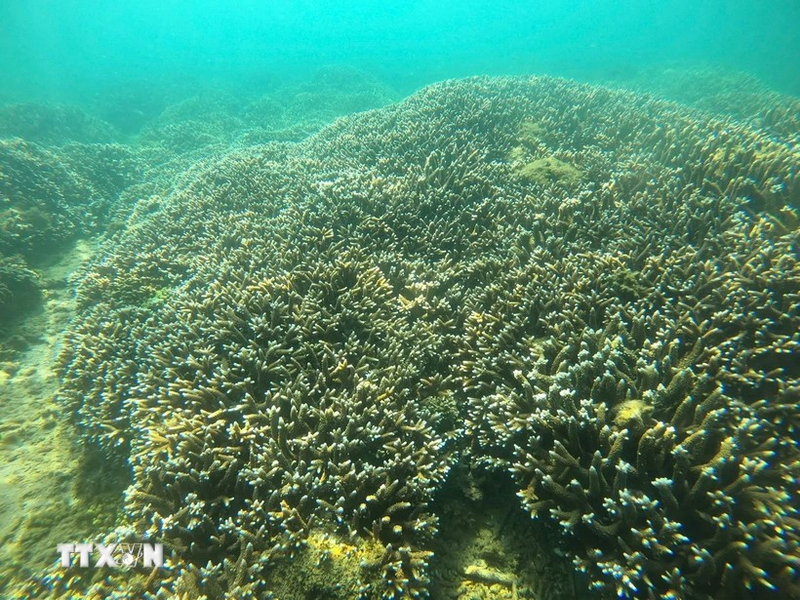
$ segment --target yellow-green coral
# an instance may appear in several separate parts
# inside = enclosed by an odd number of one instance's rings
[[[567,186],[571,186],[580,182],[582,177],[581,171],[572,165],[552,156],[536,159],[514,167],[512,172],[518,177],[523,180],[542,185],[556,183]]]

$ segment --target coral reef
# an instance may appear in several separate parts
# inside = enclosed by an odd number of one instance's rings
[[[144,127],[139,136],[139,142],[146,145],[155,145],[170,153],[179,154],[216,144],[229,144],[242,129],[244,125],[237,115],[240,108],[238,100],[225,92],[209,91],[167,106],[159,115]]]
[[[395,100],[395,94],[387,85],[366,73],[356,69],[343,66],[321,68],[309,80],[293,85],[287,85],[275,91],[274,96],[284,107],[284,118],[287,125],[304,121],[324,124],[333,120],[337,117],[381,107]],[[252,105],[247,113],[253,117]],[[260,102],[259,109],[264,106]]]
[[[295,142],[304,139],[340,116],[383,106],[394,99],[394,93],[381,83],[358,70],[341,67],[329,67],[318,72],[309,81],[283,85],[245,104],[237,96],[218,90],[211,90],[172,104],[142,129],[138,139],[142,144],[154,146],[172,154],[188,153],[202,149],[205,155],[215,149],[222,150],[229,145],[248,146],[276,141]]]
[[[47,147],[17,138],[0,139],[0,320],[4,325],[0,338],[10,333],[39,302],[41,295],[36,271],[44,265],[53,264],[80,237],[98,233],[105,224],[122,191],[131,186],[142,174],[141,162],[128,148],[115,144],[87,144],[71,142],[58,147]]]
[[[97,231],[103,223],[111,205],[121,192],[142,176],[138,159],[125,147],[113,144],[68,144],[60,148],[49,149],[17,138],[0,141],[0,243],[0,253],[19,254],[30,259],[46,259],[78,236]]]
[[[636,95],[550,78],[475,78],[430,86],[399,104],[339,119],[298,144],[228,145],[230,138],[212,133],[227,151],[210,154],[136,206],[77,290],[79,314],[61,359],[61,397],[85,441],[133,468],[125,497],[125,521],[108,538],[159,539],[169,548],[168,569],[134,577],[41,578],[39,588],[109,597],[315,597],[416,598],[436,589],[437,533],[441,522],[437,500],[460,485],[454,465],[512,485],[506,496],[540,525],[560,531],[561,549],[599,597],[754,598],[797,596],[798,512],[798,347],[797,153],[760,128]],[[483,539],[481,561],[457,563],[464,589],[522,598],[521,566]],[[549,159],[544,177],[518,176],[521,166]],[[330,580],[286,571],[290,560],[301,569],[325,568]],[[169,152],[189,152],[205,141],[191,140]],[[257,109],[282,115],[275,103],[262,101]]]
[[[352,113],[381,107],[395,100],[395,93],[383,83],[358,70],[341,66],[321,69],[309,80],[301,83],[284,85],[246,105],[239,114],[249,128],[237,140],[244,145],[262,144],[272,141],[301,141],[335,119]]]
[[[112,126],[78,108],[69,106],[58,106],[30,103],[11,104],[0,107],[0,138],[22,138],[28,141],[46,145],[61,145],[68,142],[93,143],[109,143],[116,140],[117,134]]]
[[[0,180],[0,251],[7,253],[17,253],[27,256],[41,253],[45,254],[73,238],[81,226],[91,227],[91,212],[88,208],[92,195],[87,186],[58,159],[58,155],[35,144],[18,139],[0,140],[0,161],[3,176]]]
[[[709,68],[686,69],[682,68],[650,69],[618,82],[632,89],[654,94],[661,98],[669,98],[718,115],[728,116],[766,130],[796,144],[798,131],[800,131],[800,101],[796,98],[770,90],[756,77],[748,73]]]
[[[5,257],[0,254],[0,330],[10,322],[16,315],[20,315],[36,307],[40,300],[41,293],[37,274],[28,267],[23,260],[18,257]]]
[[[179,77],[173,73],[168,76],[150,73],[143,77],[132,77],[129,72],[114,78],[110,77],[96,83],[93,94],[86,109],[108,123],[132,142],[143,127],[161,114],[168,106],[173,105],[186,98],[188,92],[208,87],[196,78],[186,75]]]

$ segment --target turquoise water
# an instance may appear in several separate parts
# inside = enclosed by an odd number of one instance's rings
[[[800,600],[800,255],[800,39],[798,2],[347,2],[6,1],[0,2],[0,598],[195,600],[582,600],[587,599]]]
[[[138,79],[260,81],[271,76],[300,76],[323,64],[343,63],[371,71],[402,90],[446,78],[482,74],[546,73],[581,78],[616,78],[663,66],[714,67],[751,72],[778,91],[797,94],[800,89],[800,42],[796,25],[800,20],[800,6],[793,0],[761,2],[711,0],[706,2],[675,0],[665,2],[621,1],[480,2],[472,0],[456,3],[431,1],[387,2],[293,2],[246,0],[238,2],[144,0],[140,2],[37,1],[7,1],[0,6],[0,89],[6,95],[82,99],[100,89]]]

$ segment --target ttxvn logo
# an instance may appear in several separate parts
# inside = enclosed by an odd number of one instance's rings
[[[57,549],[61,557],[61,567],[68,568],[72,566],[79,566],[85,568],[92,566],[97,567],[122,567],[129,568],[139,566],[150,568],[163,566],[163,545],[146,543],[120,543],[102,544],[81,543],[77,544],[58,544]],[[80,557],[76,565],[73,561],[74,554]],[[89,556],[96,555],[96,560],[92,561]]]

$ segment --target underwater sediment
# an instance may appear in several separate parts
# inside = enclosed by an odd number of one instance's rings
[[[436,593],[437,547],[447,499],[472,479],[498,491],[535,521],[550,524],[579,578],[601,598],[788,598],[798,596],[798,321],[797,208],[799,197],[797,138],[638,95],[546,77],[466,79],[432,85],[398,104],[339,119],[312,136],[239,137],[209,152],[194,127],[174,128],[168,145],[206,149],[202,162],[179,159],[158,171],[165,184],[139,183],[130,190],[146,190],[79,281],[77,315],[61,357],[59,402],[68,409],[85,444],[101,447],[109,462],[132,469],[122,522],[108,537],[159,540],[168,548],[168,569],[133,577],[50,576],[29,584],[36,593],[195,598],[414,598]],[[509,597],[536,597],[522,579],[492,566],[468,565],[464,578],[507,590]],[[326,580],[298,577],[300,569],[325,571]],[[229,130],[224,119],[211,132]]]

